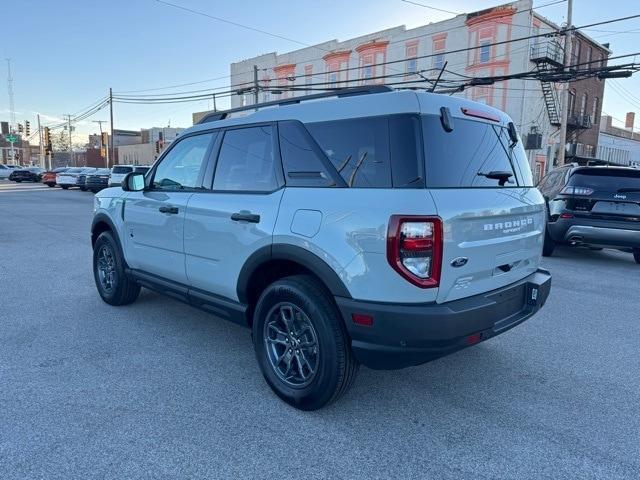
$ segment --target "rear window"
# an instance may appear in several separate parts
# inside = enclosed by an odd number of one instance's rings
[[[112,170],[112,173],[117,174],[125,174],[133,171],[133,168],[129,166],[114,166]]]
[[[419,117],[410,115],[396,115],[392,116],[360,118],[307,124],[307,129],[340,175],[349,187],[360,188],[407,188],[424,186],[420,153]]]
[[[149,169],[149,167],[135,167],[134,170],[136,172],[142,173],[146,173]]]
[[[480,188],[484,187],[494,188],[499,186],[499,180],[488,178],[484,175],[493,172],[508,172],[512,175],[503,187],[533,186],[533,180],[528,160],[520,139],[512,148],[507,129],[501,126],[479,121],[455,118],[452,132],[445,132],[439,116],[429,115],[423,117],[422,121],[426,162],[425,174],[427,188]]]
[[[577,170],[569,179],[567,184],[571,186],[579,186],[591,188],[595,190],[600,190],[617,191],[621,189],[640,189],[640,170],[624,170],[613,168],[599,168],[591,169]]]

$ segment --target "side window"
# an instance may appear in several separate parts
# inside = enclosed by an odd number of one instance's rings
[[[278,186],[275,168],[275,161],[273,145],[273,129],[271,125],[243,128],[226,131],[221,145],[214,178],[213,189],[225,191],[246,191],[269,192],[276,190]]]
[[[389,148],[389,123],[387,118],[381,117],[374,117],[307,124],[308,130],[345,181],[349,187],[372,188],[391,188],[392,184]]]
[[[297,122],[291,121],[279,122],[279,134],[280,148],[285,175],[286,186],[321,187],[327,187],[336,185],[326,168],[322,158],[322,153],[314,143],[305,128]]]
[[[198,187],[197,180],[205,162],[205,155],[213,138],[218,134],[212,133],[191,136],[176,141],[178,142],[162,159],[155,171],[153,181],[153,188],[160,190],[172,190]]]

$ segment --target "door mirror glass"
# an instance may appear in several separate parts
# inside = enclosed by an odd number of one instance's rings
[[[145,177],[143,173],[137,172],[132,172],[127,174],[122,184],[123,190],[128,191],[140,191],[144,190],[145,186]]]

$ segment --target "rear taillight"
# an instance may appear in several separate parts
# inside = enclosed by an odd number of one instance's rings
[[[430,217],[394,215],[390,217],[387,238],[387,258],[390,265],[402,276],[413,284],[422,288],[433,288],[439,286],[442,258],[442,220],[438,217]]]
[[[593,194],[594,190],[590,188],[584,187],[567,186],[562,189],[560,193],[562,194],[569,195],[578,195],[587,196]]]

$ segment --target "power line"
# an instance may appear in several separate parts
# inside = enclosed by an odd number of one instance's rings
[[[424,4],[409,0],[400,0],[403,2],[427,8],[432,10],[455,15],[459,15],[460,13],[461,12],[456,12],[439,8]]]

